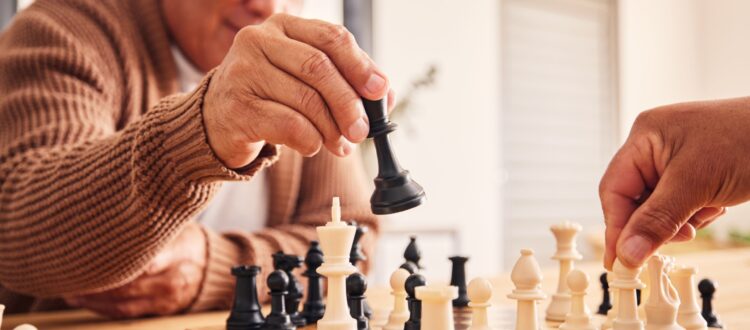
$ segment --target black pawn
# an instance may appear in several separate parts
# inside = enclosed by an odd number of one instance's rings
[[[467,289],[466,274],[465,265],[469,258],[460,256],[454,256],[449,258],[452,263],[452,268],[450,285],[458,288],[458,297],[452,301],[454,307],[468,307],[469,299],[467,295]]]
[[[405,287],[408,297],[407,296],[408,308],[410,312],[410,317],[404,325],[404,330],[420,330],[421,326],[422,306],[422,302],[416,298],[416,294],[415,291],[417,287],[426,285],[425,277],[420,274],[411,274],[405,282]]]
[[[358,225],[356,221],[349,221],[350,225],[355,227],[356,229],[351,250],[350,251],[350,262],[353,266],[357,267],[359,262],[367,259],[362,250],[361,246],[360,241],[363,235],[368,231],[367,227],[362,226]],[[364,310],[365,316],[369,319],[372,315],[373,312],[366,300],[364,303]]]
[[[319,241],[312,241],[304,261],[306,269],[302,275],[308,278],[308,282],[307,299],[303,306],[303,310],[301,314],[309,324],[314,324],[323,317],[325,310],[325,305],[323,299],[323,294],[322,279],[321,275],[317,273],[317,269],[323,264],[323,253],[319,246]]]
[[[418,269],[423,269],[419,262],[421,258],[421,251],[417,245],[415,236],[410,236],[410,242],[404,252],[404,257],[406,261],[409,261],[416,265]]]
[[[243,265],[232,268],[231,273],[236,278],[235,295],[233,305],[225,326],[227,330],[251,330],[259,329],[263,326],[264,320],[261,310],[258,298],[256,282],[257,275],[260,273],[260,267],[256,266],[247,266]]]
[[[388,134],[395,130],[396,125],[389,121],[387,111],[387,98],[379,100],[373,100],[362,99],[366,114],[368,118],[370,127],[368,137],[373,138],[378,161],[378,176],[374,179],[375,189],[370,200],[373,213],[378,214],[390,214],[407,210],[422,204],[425,198],[425,193],[422,187],[410,178],[409,172],[401,167],[391,148]]]
[[[602,287],[603,295],[602,301],[598,308],[597,313],[601,315],[606,315],[612,307],[609,290],[609,286],[607,278],[607,272],[603,272],[599,279]]]
[[[304,289],[301,283],[293,274],[293,270],[301,266],[303,261],[300,257],[293,255],[288,255],[281,252],[278,252],[273,255],[275,269],[284,271],[289,279],[289,282],[287,290],[288,292],[285,298],[286,310],[295,325],[301,327],[307,324],[305,319],[299,312],[299,308],[303,295],[303,291]]]
[[[702,310],[701,314],[707,323],[708,327],[713,328],[723,328],[723,326],[719,321],[717,315],[713,312],[712,302],[716,289],[715,285],[712,280],[706,279],[702,279],[698,285],[698,289],[701,295],[702,301]]]
[[[360,273],[353,273],[347,277],[346,282],[347,301],[350,309],[350,314],[357,322],[357,330],[365,330],[369,329],[368,320],[364,312],[365,297],[364,295],[367,288],[366,278]]]
[[[414,273],[418,272],[418,268],[413,262],[409,261],[405,261],[399,268],[407,270],[410,274],[414,274]]]
[[[289,279],[285,272],[280,270],[275,270],[267,277],[267,285],[270,291],[269,293],[271,297],[271,310],[267,317],[262,327],[265,330],[294,330],[296,329],[285,309],[285,297],[287,293],[287,288],[289,284]]]

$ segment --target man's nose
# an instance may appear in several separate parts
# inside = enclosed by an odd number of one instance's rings
[[[255,16],[263,17],[265,19],[278,12],[279,4],[279,0],[245,0],[244,3],[245,9]]]

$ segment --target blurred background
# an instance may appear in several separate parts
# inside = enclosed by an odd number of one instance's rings
[[[550,264],[555,243],[548,226],[566,220],[580,223],[585,228],[578,240],[580,249],[590,261],[600,257],[604,226],[597,194],[598,180],[639,112],[664,104],[702,99],[750,95],[750,22],[745,15],[750,11],[750,1],[738,0],[370,0],[307,0],[304,15],[346,25],[390,77],[400,102],[392,117],[401,126],[391,137],[400,161],[427,190],[428,204],[384,219],[382,237],[375,258],[374,282],[385,284],[390,271],[399,265],[410,235],[417,235],[429,278],[448,279],[451,270],[447,257],[456,254],[469,256],[468,276],[492,274],[510,268],[522,246],[535,249],[541,262]],[[720,248],[745,243],[750,231],[750,205],[731,208],[726,216],[700,235],[698,241],[668,248],[678,250]],[[0,27],[8,23],[16,9],[28,5],[31,0],[0,0]],[[373,177],[377,167],[372,148],[364,144],[360,151]]]

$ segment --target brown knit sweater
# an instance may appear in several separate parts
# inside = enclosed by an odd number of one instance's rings
[[[258,233],[237,232],[217,234],[207,229],[208,266],[200,294],[192,306],[192,311],[227,307],[232,299],[234,281],[229,271],[232,264],[259,264],[266,273],[272,269],[270,254],[278,250],[303,256],[315,234],[314,227],[328,221],[331,196],[342,196],[344,216],[377,228],[376,220],[369,210],[364,174],[357,157],[337,158],[324,151],[312,158],[304,158],[288,149],[267,145],[259,158],[242,173],[224,167],[211,151],[204,132],[201,107],[211,74],[190,94],[177,94],[176,66],[171,54],[169,35],[156,0],[39,0],[18,15],[0,38],[0,284],[0,302],[7,305],[6,313],[57,308],[59,300],[39,299],[94,292],[116,287],[134,279],[160,248],[207,205],[224,180],[250,180],[258,170],[268,170],[271,197],[266,229]],[[366,252],[371,252],[374,233],[364,243]]]

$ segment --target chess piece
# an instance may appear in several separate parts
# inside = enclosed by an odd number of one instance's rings
[[[468,306],[469,300],[467,296],[467,292],[466,275],[465,267],[468,257],[457,256],[453,256],[448,259],[452,262],[452,269],[451,276],[450,285],[454,286],[458,288],[458,297],[452,302],[454,307],[464,307]]]
[[[638,279],[641,268],[628,268],[623,265],[618,258],[616,259],[613,267],[614,279],[610,284],[610,286],[618,289],[618,300],[617,305],[619,310],[612,324],[612,330],[644,330],[644,325],[638,316],[636,297],[636,289],[640,289],[644,287],[643,283]]]
[[[275,270],[267,277],[267,285],[270,291],[269,294],[271,297],[271,311],[267,316],[264,325],[260,328],[266,330],[294,330],[296,329],[285,309],[285,298],[289,284],[289,279],[285,272],[281,270]]]
[[[582,256],[576,249],[576,235],[582,230],[581,225],[567,221],[563,222],[563,223],[551,226],[550,229],[556,239],[557,247],[557,251],[552,257],[553,260],[558,260],[560,267],[557,291],[554,293],[546,311],[546,319],[550,321],[564,321],[566,314],[570,311],[571,299],[570,291],[567,285],[567,274],[573,269],[575,260],[581,260]]]
[[[693,267],[687,266],[676,266],[670,273],[670,277],[678,293],[680,302],[677,319],[678,324],[688,330],[707,330],[707,322],[700,314],[700,310],[697,303],[697,298],[694,289],[694,276],[697,270]]]
[[[474,278],[468,285],[467,294],[470,301],[468,305],[472,311],[472,319],[471,324],[467,330],[491,330],[488,319],[488,313],[487,309],[491,306],[489,302],[492,296],[492,287],[489,281],[483,278]]]
[[[592,323],[591,316],[585,304],[584,299],[589,283],[589,279],[588,275],[580,270],[575,269],[570,271],[568,274],[566,282],[571,292],[571,310],[566,316],[564,323],[560,325],[559,330],[597,330],[597,327]]]
[[[347,299],[350,310],[351,317],[355,319],[357,323],[357,330],[369,330],[368,320],[364,312],[365,292],[367,288],[366,277],[360,273],[353,273],[347,277],[346,282]]]
[[[387,111],[387,98],[379,100],[372,100],[362,99],[366,114],[369,120],[370,129],[368,137],[373,138],[378,161],[378,176],[374,179],[375,189],[370,200],[373,213],[378,214],[390,214],[407,210],[422,204],[425,199],[425,192],[421,186],[410,178],[409,172],[401,167],[392,150],[388,134],[395,130],[396,125],[389,121]]]
[[[298,268],[302,265],[303,259],[295,255],[288,255],[281,252],[278,252],[273,255],[274,267],[285,272],[289,279],[289,286],[285,298],[286,310],[295,326],[301,327],[306,325],[306,320],[299,312],[299,307],[303,294],[303,287],[301,283],[293,274],[294,269]]]
[[[702,301],[702,309],[701,314],[706,321],[709,328],[716,328],[720,329],[723,328],[717,316],[713,311],[712,302],[716,289],[715,284],[711,280],[706,278],[701,280],[698,285],[698,291],[700,292]]]
[[[405,261],[399,268],[407,270],[410,273],[408,274],[413,274],[419,271],[418,267],[412,262],[410,261]]]
[[[612,324],[617,315],[618,309],[619,309],[618,304],[619,297],[618,294],[618,290],[610,285],[608,285],[610,293],[612,300],[612,306],[605,316],[607,316],[605,320],[602,325],[601,330],[608,330],[612,328]],[[607,272],[607,282],[610,283],[614,280],[614,274],[611,272]]]
[[[540,286],[542,279],[542,274],[538,263],[534,257],[534,252],[530,249],[521,249],[521,256],[515,264],[511,273],[511,279],[515,286],[515,288],[508,298],[517,300],[516,321],[516,330],[536,330],[540,329],[537,307],[537,301],[546,298]]]
[[[362,250],[361,246],[360,241],[363,235],[369,230],[366,226],[358,225],[356,221],[349,221],[350,225],[356,228],[355,235],[353,241],[349,260],[353,266],[357,267],[359,262],[367,259]],[[372,310],[367,301],[368,300],[364,300],[364,310],[365,316],[369,319],[372,315]]]
[[[415,236],[411,236],[410,241],[406,248],[404,252],[404,256],[405,260],[412,263],[419,269],[423,268],[418,261],[420,261],[422,252],[417,245]]]
[[[22,324],[17,326],[12,330],[38,330],[37,327],[34,326],[30,324]]]
[[[327,305],[323,318],[317,322],[317,330],[357,330],[357,322],[350,315],[347,305],[347,300],[345,288],[346,278],[357,270],[349,261],[349,256],[356,229],[341,221],[341,212],[339,198],[334,196],[332,208],[332,220],[325,225],[316,228],[324,258],[323,264],[318,268],[318,272],[327,278]]]
[[[387,324],[382,328],[385,330],[403,330],[405,322],[409,319],[409,311],[406,305],[406,299],[407,295],[405,287],[406,279],[411,275],[404,269],[399,268],[390,276],[391,293],[394,299],[394,306],[389,316]]]
[[[421,330],[422,308],[422,302],[416,297],[416,289],[426,285],[426,279],[420,274],[416,273],[410,275],[407,278],[404,285],[408,296],[407,301],[408,301],[409,317],[403,328],[405,330]]]
[[[0,327],[2,326],[3,314],[5,309],[5,305],[1,304],[0,305]]]
[[[308,278],[308,282],[307,299],[303,306],[303,310],[301,314],[309,324],[313,324],[322,318],[325,310],[325,305],[323,300],[322,283],[321,275],[316,272],[323,262],[323,253],[319,246],[319,241],[312,241],[304,261],[306,269],[302,275]]]
[[[650,294],[648,300],[644,305],[646,316],[646,330],[683,330],[683,328],[677,324],[677,312],[680,304],[680,300],[677,293],[668,276],[671,260],[666,257],[658,255],[653,255],[648,261],[647,269],[649,277]]]
[[[599,278],[603,294],[602,301],[598,308],[597,313],[601,315],[607,315],[608,310],[612,309],[609,286],[607,278],[607,272],[603,272]]]
[[[421,323],[424,329],[437,330],[454,330],[454,320],[453,315],[452,300],[458,297],[458,288],[453,286],[439,285],[425,285],[415,289],[416,296],[422,303],[422,319]]]
[[[232,275],[236,278],[234,300],[231,311],[226,323],[226,330],[240,330],[261,329],[264,322],[264,318],[261,312],[261,308],[258,298],[256,281],[257,277],[260,272],[260,267],[256,266],[247,266],[243,265],[234,267],[231,270]]]

